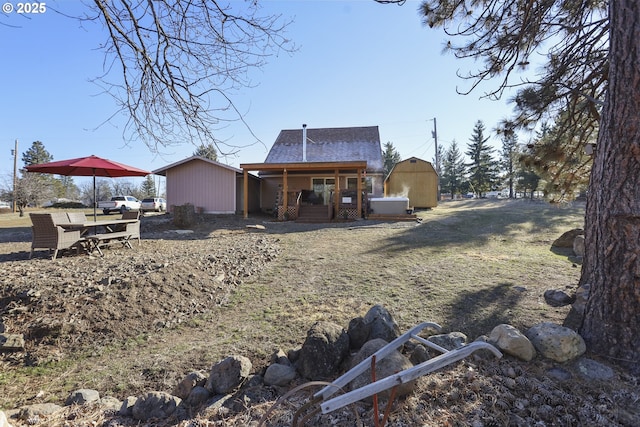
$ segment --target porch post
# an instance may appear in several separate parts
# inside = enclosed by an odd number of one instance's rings
[[[286,169],[284,169],[283,172],[283,218],[287,217],[286,213],[288,212],[288,173]]]
[[[243,171],[243,215],[244,219],[248,219],[248,172],[245,168]]]
[[[362,218],[362,170],[358,167],[357,174],[357,206],[358,212],[357,214],[358,218]]]
[[[339,169],[335,169],[335,174],[334,181],[335,179],[334,192],[334,218],[338,219],[339,209],[339,205],[340,199],[339,195],[340,191],[339,178]]]

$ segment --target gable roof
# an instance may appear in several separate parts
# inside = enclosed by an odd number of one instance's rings
[[[406,163],[419,163],[424,166],[426,166],[428,170],[432,170],[437,176],[437,173],[431,162],[413,156],[406,159],[400,161],[395,164],[389,172],[389,173],[385,178],[385,182],[389,180],[395,169]]]
[[[327,128],[307,129],[306,158],[307,162],[331,162],[366,161],[368,171],[380,171],[384,170],[380,140],[379,131],[377,126],[363,127]],[[302,142],[303,134],[303,129],[294,129],[290,130],[282,130],[268,153],[265,163],[299,163],[303,161],[303,146]]]
[[[198,156],[192,156],[163,167],[157,169],[151,172],[157,175],[166,175],[166,171],[175,167],[188,163],[192,161],[199,160],[213,165],[233,171],[237,173],[242,173],[243,170],[211,160],[210,159]]]

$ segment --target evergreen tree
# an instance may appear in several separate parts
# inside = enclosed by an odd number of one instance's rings
[[[486,192],[491,190],[498,180],[498,167],[497,163],[492,156],[494,149],[488,143],[489,137],[485,138],[484,133],[485,127],[482,121],[478,120],[475,125],[473,130],[473,134],[470,140],[471,142],[467,145],[468,149],[465,153],[471,160],[467,165],[468,171],[468,179],[473,191],[477,196],[482,197]]]
[[[216,161],[218,160],[217,155],[217,151],[215,145],[211,143],[206,144],[201,144],[192,155],[205,158],[211,160]]]
[[[155,183],[152,176],[151,175],[147,175],[141,185],[141,187],[140,191],[142,195],[142,198],[151,198],[156,196],[156,188]]]
[[[25,166],[36,164],[52,162],[53,156],[45,149],[44,144],[40,141],[35,141],[29,149],[24,152],[22,156],[22,160]]]
[[[640,175],[638,119],[640,112],[640,72],[637,59],[640,48],[640,3],[636,0],[546,1],[492,0],[469,1],[423,0],[421,10],[426,24],[445,28],[449,37],[457,37],[461,45],[452,42],[448,44],[458,57],[475,58],[481,69],[470,74],[472,89],[485,80],[499,77],[498,86],[488,96],[500,97],[505,88],[517,85],[510,83],[515,72],[534,62],[541,72],[531,84],[520,90],[515,100],[517,111],[516,123],[523,125],[539,122],[546,117],[560,117],[560,134],[573,137],[577,145],[570,153],[577,153],[588,141],[581,138],[590,135],[589,128],[599,129],[587,197],[585,220],[585,249],[580,284],[589,286],[589,296],[579,330],[590,351],[627,366],[633,373],[640,373],[640,317],[638,313],[640,282],[637,273],[640,269],[640,222],[636,221],[640,196]],[[537,56],[547,63],[541,65]]]
[[[387,177],[395,165],[396,164],[401,161],[401,157],[394,147],[392,142],[386,142],[384,145],[384,149],[382,153],[383,160],[384,164],[384,176]]]
[[[18,179],[17,188],[16,204],[20,212],[20,216],[24,215],[24,208],[29,204],[37,206],[56,197],[56,180],[53,175],[40,173],[27,172],[23,168],[21,171],[22,177]],[[44,144],[40,141],[36,141],[22,154],[22,160],[25,167],[30,165],[51,162],[54,158],[45,148]]]
[[[553,124],[543,123],[528,151],[522,157],[522,161],[528,169],[535,172],[545,183],[544,188],[545,196],[552,201],[573,200],[580,190],[585,189],[588,184],[590,171],[592,166],[593,158],[585,153],[584,148],[579,141],[583,141],[595,143],[593,129],[589,127],[585,128],[576,123],[574,128],[577,134],[567,135],[565,128],[567,118],[566,113],[562,113]]]
[[[73,177],[69,176],[60,176],[52,180],[52,184],[55,198],[63,198],[71,200],[77,200],[80,195],[80,191],[78,187],[75,183]]]
[[[540,181],[540,177],[532,170],[523,168],[519,170],[516,174],[516,189],[523,192],[526,198],[528,193],[531,199],[538,189]]]
[[[504,174],[503,179],[509,189],[509,198],[515,198],[514,190],[516,174],[517,174],[518,155],[517,144],[517,134],[511,130],[507,129],[502,134],[502,141],[501,164]]]
[[[442,160],[442,173],[440,177],[440,181],[442,190],[450,193],[452,199],[462,191],[465,180],[465,172],[466,170],[464,160],[455,140],[454,140],[443,155]]]

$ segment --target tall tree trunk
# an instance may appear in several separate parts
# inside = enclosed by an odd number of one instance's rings
[[[609,0],[610,37],[608,90],[602,117],[587,201],[585,224],[585,241],[586,249],[580,284],[590,284],[591,289],[580,332],[587,344],[590,351],[623,364],[636,373],[640,372],[640,0]]]

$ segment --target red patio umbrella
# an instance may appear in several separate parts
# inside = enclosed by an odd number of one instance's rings
[[[151,172],[92,155],[91,156],[39,164],[30,165],[25,168],[28,172],[32,172],[45,173],[68,176],[93,176],[94,205],[94,221],[96,218],[96,176],[116,178],[114,177],[145,176],[151,174]]]

